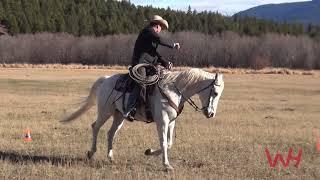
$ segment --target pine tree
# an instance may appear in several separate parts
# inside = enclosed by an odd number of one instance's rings
[[[220,33],[224,31],[234,31],[242,34],[254,36],[272,32],[277,33],[295,35],[307,34],[313,37],[319,36],[320,32],[319,26],[313,25],[305,29],[302,24],[279,23],[267,20],[258,20],[255,18],[233,16],[235,17],[226,17],[218,13],[205,11],[198,13],[189,6],[187,12],[176,10],[160,8],[136,6],[127,1],[118,2],[113,0],[17,0],[0,0],[0,21],[8,26],[10,33],[32,33],[45,31],[52,32],[67,32],[76,35],[93,35],[100,36],[108,34],[129,33],[137,33],[147,24],[146,19],[149,20],[153,15],[158,14],[168,20],[170,26],[169,31],[173,32],[190,30],[210,34]]]
[[[8,22],[7,20],[8,24],[9,32],[12,34],[16,34],[20,33],[20,29],[18,25],[18,23],[15,16],[13,15],[9,15],[8,18]]]
[[[106,25],[99,16],[96,16],[94,22],[93,26],[95,35],[97,36],[101,36],[106,34],[106,29],[107,29]]]
[[[136,27],[135,31],[137,31],[145,26],[145,22],[146,18],[145,19],[143,8],[139,7],[138,7],[134,17],[133,20],[134,18],[134,22]]]
[[[5,10],[2,2],[0,0],[0,21],[4,19],[5,19]]]
[[[78,13],[79,19],[79,35],[88,35],[93,34],[93,18],[90,14],[88,10],[89,8],[86,3],[81,6],[79,6],[79,15]]]
[[[19,19],[20,34],[21,33],[31,33],[31,28],[29,24],[28,20],[25,15],[24,13],[20,13],[19,16],[20,21]]]
[[[76,11],[77,7],[77,6],[74,0],[71,0],[66,2],[64,9],[66,28],[66,32],[76,35],[79,35],[79,21],[78,16]]]

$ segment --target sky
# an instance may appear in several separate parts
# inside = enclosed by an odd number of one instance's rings
[[[294,2],[309,1],[307,0],[131,0],[131,3],[133,3],[136,5],[141,5],[145,6],[147,5],[151,5],[155,7],[160,7],[167,8],[168,6],[172,9],[187,10],[189,5],[190,5],[192,9],[196,9],[198,11],[203,11],[205,10],[212,11],[216,12],[217,11],[222,14],[226,15],[230,15],[230,16],[240,11],[244,10],[260,5],[273,3],[273,4],[289,2]]]

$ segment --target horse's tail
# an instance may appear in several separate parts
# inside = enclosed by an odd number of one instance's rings
[[[83,105],[76,111],[67,117],[59,122],[66,123],[70,122],[76,119],[82,115],[87,111],[93,106],[95,105],[96,101],[96,95],[97,89],[102,83],[105,78],[103,77],[101,77],[95,82],[91,88],[89,95],[85,100],[83,103]]]

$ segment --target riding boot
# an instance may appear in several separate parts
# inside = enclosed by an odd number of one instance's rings
[[[149,88],[148,88],[149,86],[144,85],[146,84],[142,84],[140,85],[141,89],[140,95],[143,100],[145,107],[145,115],[148,123],[149,122],[153,122],[153,119],[151,111],[149,107],[149,102],[148,98],[149,94],[148,95]],[[143,67],[142,68],[141,67],[139,71],[141,75],[141,76],[145,78],[146,81],[147,78],[147,74],[148,76],[147,69]]]
[[[135,85],[135,86],[132,91],[129,95],[127,105],[123,114],[124,118],[125,118],[130,121],[134,121],[134,117],[136,112],[136,106],[139,95],[139,93],[140,89],[138,85]]]
[[[145,111],[146,115],[147,123],[149,123],[154,121],[153,116],[151,111],[147,106]]]
[[[149,95],[149,89],[147,86],[145,96],[146,101],[145,106],[145,110],[147,122],[148,123],[155,121],[153,120],[153,116],[150,108],[149,101],[149,97],[148,99]]]

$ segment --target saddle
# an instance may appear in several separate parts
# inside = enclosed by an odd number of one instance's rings
[[[136,103],[142,105],[140,104],[144,104],[147,108],[149,104],[145,104],[146,103],[147,97],[148,96],[153,93],[154,89],[155,88],[160,76],[159,77],[159,73],[160,71],[156,67],[150,64],[139,64],[135,66],[130,68],[128,74],[124,74],[119,77],[115,85],[115,90],[122,93],[123,99],[122,97],[123,109],[124,113],[128,104],[125,103],[127,102],[129,103],[129,100],[126,101],[126,97],[125,94],[128,93],[134,93],[133,95],[137,97],[137,99]],[[146,69],[147,77],[143,76],[141,76],[139,69],[139,68],[143,67],[147,67]],[[146,111],[147,115],[146,119],[152,119],[152,114],[150,117],[150,112]],[[137,91],[137,88],[140,88],[140,92],[138,95]]]
[[[145,84],[146,86],[150,86],[156,84],[159,80],[161,75],[162,70],[155,66],[150,64],[139,64],[137,65],[129,68],[129,73],[125,74],[122,74],[118,80],[117,81],[115,86],[115,90],[122,92],[128,92],[130,93],[133,88],[136,84],[136,83],[141,84]],[[147,73],[148,75],[146,79],[142,79],[138,69],[142,67],[150,67],[147,69]]]
[[[131,93],[132,91],[132,90],[136,84],[135,83],[133,79],[131,77],[130,79],[129,73],[125,74],[122,74],[117,81],[115,85],[115,90],[123,93]]]

